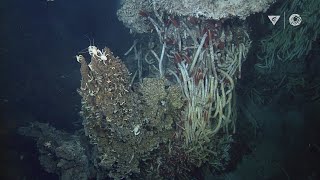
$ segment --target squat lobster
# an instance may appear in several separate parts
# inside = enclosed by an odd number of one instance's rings
[[[99,59],[99,61],[106,61],[107,59],[106,51],[102,50],[103,51],[99,50],[95,45],[94,47],[94,40],[92,45],[91,46],[91,41],[89,37],[86,37],[89,39],[90,45],[88,47],[88,52],[91,57],[94,57]],[[78,58],[77,59],[78,61]]]
[[[96,46],[91,46],[91,44],[88,48],[89,55],[91,55],[93,57],[98,57],[100,60],[105,61],[107,60],[106,51],[102,50],[102,51],[97,48]]]

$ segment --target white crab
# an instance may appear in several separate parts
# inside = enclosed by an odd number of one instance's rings
[[[81,55],[76,55],[76,59],[80,64],[81,62],[82,61],[84,57]]]
[[[102,50],[102,53],[99,49],[100,53],[100,54],[99,58],[103,61],[106,61],[107,60],[106,51]]]
[[[88,48],[89,55],[94,56],[98,56],[98,51],[100,51],[96,46],[90,45]]]
[[[97,48],[96,46],[90,45],[88,48],[89,55],[93,56],[91,57],[96,57],[103,61],[106,61],[107,60],[106,51],[102,50],[102,51]]]

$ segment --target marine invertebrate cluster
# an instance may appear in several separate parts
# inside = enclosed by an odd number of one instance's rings
[[[165,88],[164,79],[159,79],[145,78],[140,86],[135,85],[130,88],[129,78],[130,74],[127,68],[119,58],[114,56],[108,48],[101,50],[95,47],[89,46],[90,50],[89,53],[91,60],[88,64],[83,55],[78,55],[77,60],[81,65],[80,71],[82,77],[80,89],[78,91],[82,98],[82,109],[81,113],[83,120],[84,130],[95,150],[94,158],[95,162],[94,166],[98,171],[100,177],[122,178],[140,175],[140,170],[139,163],[144,159],[149,158],[148,154],[157,149],[161,143],[166,144],[174,134],[172,126],[177,115],[182,106],[181,92],[176,90],[173,85],[169,90]],[[155,159],[162,154],[158,153]]]
[[[114,57],[111,51],[107,48],[100,50],[94,46],[89,46],[89,53],[91,60],[89,64],[88,64],[82,55],[77,56],[81,66],[80,70],[82,78],[81,83],[81,87],[78,91],[82,98],[82,109],[81,113],[83,118],[83,123],[86,135],[88,136],[92,144],[94,144],[97,151],[96,167],[106,172],[111,171],[109,176],[115,177],[122,176],[130,171],[137,171],[137,162],[130,150],[132,148],[130,144],[135,144],[138,138],[137,137],[140,133],[140,124],[141,124],[139,112],[134,105],[134,99],[129,93],[129,74],[130,74],[125,66],[118,57]],[[125,167],[118,167],[118,174],[116,170],[112,172],[112,167],[117,161]],[[127,148],[129,152],[121,150],[122,148],[120,144],[129,141]],[[121,157],[116,159],[114,153],[120,153]],[[130,163],[123,163],[122,161],[126,162],[130,161]]]
[[[247,32],[247,25],[240,21],[226,21],[219,18],[234,16],[232,9],[224,14],[205,13],[215,7],[219,7],[216,0],[205,7],[202,0],[198,6],[192,1],[126,0],[118,13],[119,18],[134,32],[141,32],[150,33],[147,37],[148,44],[138,39],[125,54],[138,62],[138,68],[133,76],[119,57],[114,56],[109,48],[100,49],[92,44],[88,48],[88,55],[82,54],[76,56],[76,60],[80,63],[81,85],[78,91],[82,98],[81,116],[83,120],[84,133],[88,138],[92,147],[89,154],[92,161],[90,165],[95,171],[90,177],[101,179],[111,178],[115,179],[157,177],[182,178],[187,179],[195,168],[210,163],[215,165],[216,170],[223,170],[225,165],[229,160],[229,151],[232,140],[231,133],[235,131],[236,110],[235,105],[235,84],[237,79],[241,77],[241,66],[247,55],[251,42]],[[183,13],[180,8],[182,2],[188,10]],[[47,143],[46,148],[51,148],[55,145]],[[139,84],[134,81],[138,74]],[[172,165],[172,169],[168,169],[168,165]],[[133,50],[134,56],[129,56]],[[64,166],[62,161],[58,166]]]
[[[163,17],[170,16],[173,24],[178,25],[178,21],[175,21],[175,17],[191,17],[217,20],[233,18],[238,17],[236,18],[245,19],[250,15],[255,13],[262,12],[266,11],[269,7],[276,0],[232,0],[234,1],[217,0],[211,1],[213,0],[126,0],[122,2],[122,6],[118,11],[118,16],[120,20],[124,23],[124,25],[132,30],[132,32],[142,33],[146,33],[151,31],[150,25],[144,24],[144,20],[138,17],[141,16],[148,17],[151,13],[159,17]],[[165,23],[169,23],[168,21],[164,21]]]
[[[81,116],[84,130],[72,135],[60,132],[44,124],[39,123],[20,129],[20,133],[39,138],[37,144],[40,151],[40,162],[48,172],[55,172],[65,179],[189,179],[193,170],[204,165],[212,165],[215,172],[222,172],[230,160],[230,149],[236,127],[237,112],[235,100],[236,95],[235,86],[242,73],[241,65],[245,60],[251,45],[246,22],[227,18],[238,17],[244,19],[251,13],[264,11],[273,0],[254,1],[249,0],[220,1],[162,0],[126,0],[118,13],[119,18],[134,33],[149,33],[142,36],[137,35],[132,47],[124,54],[128,59],[137,61],[137,69],[133,77],[122,60],[114,55],[109,48],[100,49],[92,44],[88,48],[88,55],[82,54],[76,56],[76,60],[80,63],[81,85],[78,90],[82,98]],[[303,79],[288,79],[292,86],[287,86],[288,90],[297,91],[303,88],[307,82]],[[265,40],[266,49],[272,50],[272,58],[276,54],[279,58],[288,55],[287,46],[276,53]],[[302,42],[304,48],[294,54],[300,56],[310,48],[310,42],[304,41],[300,35],[295,41]],[[308,91],[318,93],[310,99],[319,100],[319,84],[315,84]],[[311,11],[312,21],[317,17],[315,11]],[[305,26],[299,33],[311,30]],[[312,37],[316,38],[318,31],[313,31]],[[251,92],[261,99],[258,91]],[[284,76],[278,86],[282,85],[286,78]],[[266,66],[270,67],[272,61],[267,61]],[[275,42],[274,36],[267,40]],[[134,80],[138,76],[138,83]],[[308,5],[308,9],[314,8]]]
[[[145,25],[150,27],[153,37],[155,46],[146,46],[140,51],[145,58],[145,62],[154,70],[149,73],[158,75],[160,79],[166,78],[172,83],[179,85],[185,101],[179,120],[175,122],[176,126],[175,130],[179,133],[179,137],[183,142],[183,148],[193,165],[200,166],[204,163],[209,161],[209,157],[216,153],[217,149],[213,150],[213,147],[216,142],[211,141],[220,133],[228,134],[235,131],[236,110],[234,101],[235,95],[234,87],[237,79],[241,77],[241,65],[245,59],[251,44],[246,25],[242,22],[236,21],[215,20],[197,16],[182,16],[173,14],[172,11],[166,11],[157,6],[158,1],[150,1],[150,4],[143,11],[138,14]],[[173,76],[173,78],[168,78],[168,76]],[[212,160],[216,162],[218,159]]]

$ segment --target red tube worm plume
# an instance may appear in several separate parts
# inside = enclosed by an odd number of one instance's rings
[[[208,29],[206,26],[205,26],[200,33],[201,37],[206,33],[207,33]]]
[[[211,20],[207,20],[206,22],[206,26],[210,29],[215,30],[220,30],[222,26],[222,22],[220,21]]]
[[[176,69],[174,69],[178,77],[181,78],[181,74],[179,68],[178,69],[177,64],[175,68]]]
[[[149,13],[143,10],[140,10],[138,14],[143,17],[149,17]]]
[[[206,36],[210,39],[208,40],[212,40],[212,34],[210,28],[208,31],[208,36]]]
[[[165,27],[169,27],[170,23],[171,25],[170,20],[164,20],[164,23]]]
[[[206,38],[204,46],[205,44],[205,48],[207,48],[209,46],[209,42],[212,41],[212,33],[210,29],[207,29],[207,32],[208,36]]]
[[[204,75],[201,69],[197,69],[199,70],[194,74],[194,79],[195,85],[198,85],[200,80],[204,79]]]
[[[206,47],[208,47],[209,46],[209,42],[212,41],[212,33],[210,29],[208,29],[208,35],[205,42]]]
[[[178,20],[179,19],[176,19],[172,14],[169,18],[169,19],[176,28],[177,28],[181,25],[180,24]]]
[[[222,26],[222,21],[217,21],[215,24],[215,28],[220,29]]]
[[[191,63],[191,59],[188,55],[184,54],[182,55],[184,60],[185,60],[187,64],[190,64]]]
[[[203,111],[203,112],[204,119],[207,123],[209,119],[208,111]]]
[[[176,44],[176,40],[172,38],[166,38],[165,40],[167,45],[172,45]]]
[[[182,58],[180,54],[177,52],[175,52],[174,57],[174,62],[177,64],[182,62]]]
[[[218,38],[218,34],[215,30],[214,32],[213,30],[212,35],[213,40],[217,40],[219,37]]]
[[[223,50],[225,47],[225,43],[221,41],[220,40],[217,46],[218,49]]]
[[[171,20],[167,18],[169,18],[170,17],[166,18],[163,18],[163,20],[165,27],[169,27],[170,23],[171,25]]]
[[[208,28],[210,27],[204,27],[201,33],[201,37],[202,36],[206,33],[207,33],[207,37],[206,38],[203,46],[205,47],[203,48],[207,48],[209,46],[209,42],[212,41],[213,37],[213,30],[211,29]]]
[[[197,25],[199,23],[199,19],[197,18],[192,16],[188,16],[188,18],[187,19],[189,23],[190,21],[190,24],[195,25]]]

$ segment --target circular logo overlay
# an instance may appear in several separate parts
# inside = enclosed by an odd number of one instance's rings
[[[293,26],[297,26],[301,24],[302,20],[301,16],[298,14],[292,14],[289,18],[289,23]]]

